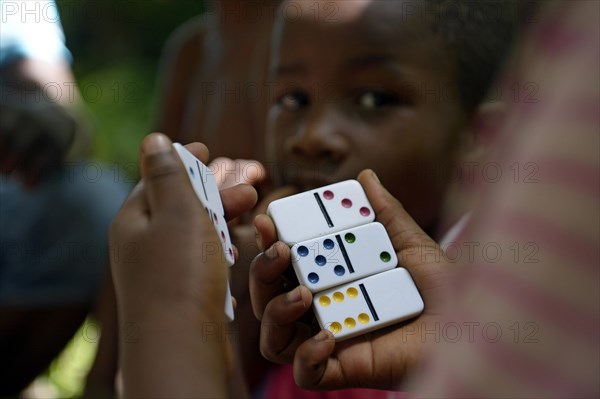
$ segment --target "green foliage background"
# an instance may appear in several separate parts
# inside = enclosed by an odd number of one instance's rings
[[[166,40],[175,28],[187,20],[205,11],[205,1],[195,0],[57,0],[68,47],[73,55],[72,68],[91,114],[95,132],[94,153],[95,158],[122,166],[136,161],[140,139],[152,130],[156,112],[156,84],[160,57]]]

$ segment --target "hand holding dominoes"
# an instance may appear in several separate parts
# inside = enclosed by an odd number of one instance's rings
[[[190,182],[189,174],[167,136],[155,133],[144,138],[141,154],[141,181],[134,189],[114,220],[110,230],[110,260],[119,310],[119,325],[131,326],[141,334],[131,339],[131,334],[120,334],[120,363],[126,385],[125,392],[137,392],[144,397],[162,390],[164,397],[174,393],[169,386],[147,376],[164,375],[165,370],[173,370],[181,382],[182,392],[199,392],[190,386],[198,385],[202,391],[202,382],[215,376],[223,379],[231,373],[232,358],[223,354],[233,354],[228,340],[216,330],[208,343],[201,340],[207,326],[219,326],[225,321],[224,312],[228,268],[222,253],[219,236]],[[220,192],[226,217],[236,218],[252,209],[257,199],[256,190],[249,185],[238,185]],[[205,162],[208,158],[208,148],[198,143],[185,146],[197,157]],[[200,375],[206,377],[198,384],[190,384],[189,375],[193,379]],[[204,367],[207,358],[212,360],[209,368]]]
[[[182,320],[224,320],[227,268],[221,248],[219,235],[192,187],[188,175],[170,141],[165,135],[151,134],[143,141],[141,159],[141,182],[136,186],[111,225],[111,264],[121,315],[128,321],[142,322],[163,327],[165,323],[174,328],[180,325],[172,319],[173,314],[164,310],[176,308],[183,314],[173,319]],[[241,185],[222,191],[223,205],[228,217],[236,217],[250,210],[256,202],[256,192],[251,186]],[[194,144],[188,147],[201,159],[207,159],[209,154],[205,146]],[[198,305],[190,307],[190,302]]]
[[[267,211],[276,227],[279,238],[291,247],[292,264],[299,282],[315,294],[313,309],[321,327],[332,332],[337,340],[343,340],[417,316],[423,310],[424,304],[408,272],[403,268],[395,269],[398,263],[394,248],[383,225],[374,221],[375,214],[360,184],[355,180],[347,180],[271,202]]]
[[[426,235],[399,204],[381,185],[370,171],[364,171],[358,178],[368,198],[367,204],[351,199],[352,207],[363,217],[361,209],[369,206],[389,235],[393,250],[389,250],[384,240],[369,241],[370,233],[365,235],[351,227],[349,232],[355,236],[346,240],[347,231],[328,234],[327,226],[317,239],[308,240],[292,247],[276,241],[282,222],[276,226],[271,218],[263,215],[254,221],[262,242],[268,249],[252,264],[250,285],[253,307],[263,326],[261,333],[261,350],[269,360],[281,363],[295,362],[295,377],[300,386],[315,389],[330,389],[363,385],[366,380],[373,387],[393,388],[417,359],[424,343],[419,331],[436,321],[441,311],[446,270],[442,267],[445,257],[435,242]],[[335,255],[327,253],[340,246],[338,235],[356,273],[362,267],[354,264],[350,247],[364,240],[375,256],[374,265],[385,269],[397,259],[403,268],[393,268],[368,277],[356,279],[346,277],[351,273],[341,247]],[[299,280],[305,274],[307,286],[301,285],[287,293],[282,275],[291,262],[295,264]],[[336,344],[344,330],[349,332],[343,339],[378,327],[395,322],[410,319],[399,325],[376,331],[362,338]],[[301,321],[310,308],[314,310],[323,330],[312,340],[314,331]],[[309,275],[314,272],[320,279],[313,284],[338,278],[339,283],[324,291],[316,287],[314,297],[308,288],[312,284]],[[420,299],[413,278],[427,306],[420,315]],[[334,194],[341,206],[345,197]],[[423,250],[427,251],[427,257],[423,257]],[[361,229],[378,229],[365,226]],[[319,194],[324,200],[325,192]],[[324,205],[328,212],[331,206]]]
[[[222,204],[218,186],[212,171],[183,146],[178,143],[172,144],[184,165],[187,174],[196,195],[200,202],[212,221],[221,241],[218,249],[206,247],[206,251],[223,251],[224,258],[229,266],[233,265],[235,261],[233,248],[227,224],[224,215],[225,212]],[[225,314],[228,321],[233,321],[234,317],[233,303],[229,285],[228,284],[225,302]]]

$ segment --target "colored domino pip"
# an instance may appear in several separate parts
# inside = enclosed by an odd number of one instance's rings
[[[292,247],[292,263],[297,276],[300,283],[306,286],[313,293],[394,268],[397,264],[397,259],[395,251],[383,225],[377,222],[342,231],[337,233],[298,243]]]
[[[376,216],[359,182],[355,180],[348,180],[287,197],[274,201],[270,204],[267,210],[268,215],[272,218],[276,226],[279,239],[290,246],[306,240],[337,232],[353,227],[372,222]]]
[[[408,271],[402,267],[391,270],[343,285],[315,294],[313,301],[313,309],[321,328],[331,331],[337,341],[343,340],[394,324],[414,317],[420,314],[424,307],[423,301]]]

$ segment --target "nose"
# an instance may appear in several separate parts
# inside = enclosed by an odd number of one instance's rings
[[[312,110],[307,116],[306,122],[300,127],[296,134],[291,137],[288,143],[288,148],[294,156],[316,161],[340,162],[348,153],[348,142],[346,133],[351,127],[350,123],[344,115],[332,106],[318,110]]]

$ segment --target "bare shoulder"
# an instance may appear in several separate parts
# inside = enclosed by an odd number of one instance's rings
[[[178,59],[192,57],[199,57],[201,53],[202,45],[211,25],[211,19],[214,17],[203,15],[199,15],[185,22],[173,31],[167,40],[164,49],[164,55],[169,58],[174,58]]]

